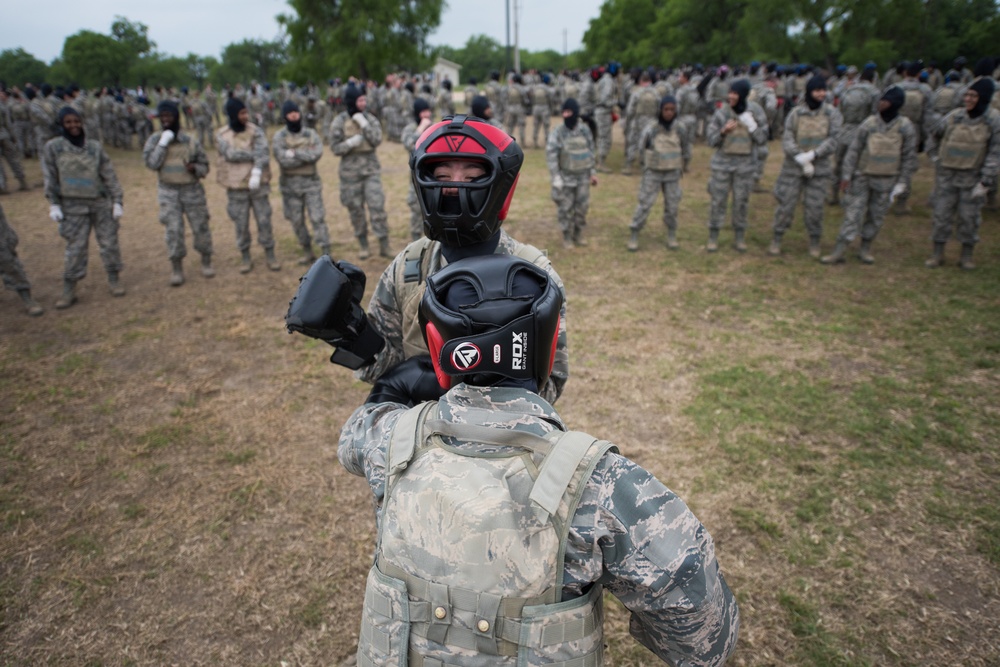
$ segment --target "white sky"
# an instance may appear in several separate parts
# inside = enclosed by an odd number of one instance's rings
[[[137,3],[124,0],[86,0],[80,3],[61,0],[30,0],[22,11],[8,7],[0,24],[0,50],[20,47],[48,64],[60,54],[65,38],[83,29],[108,34],[116,15],[147,25],[158,50],[169,55],[182,56],[192,53],[219,57],[224,46],[247,39],[273,39],[279,35],[279,27],[274,17],[290,10],[285,0],[169,0],[159,3]],[[519,42],[521,47],[533,51],[552,49],[561,52],[579,50],[590,19],[598,15],[602,0],[508,0],[511,4],[511,42],[514,43],[514,1],[519,3]],[[428,38],[431,45],[463,46],[471,35],[484,34],[493,38],[502,45],[506,43],[506,4],[504,0],[448,0],[439,29]]]

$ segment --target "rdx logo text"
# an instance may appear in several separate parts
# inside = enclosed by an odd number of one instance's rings
[[[527,332],[512,332],[513,337],[511,351],[512,360],[511,365],[512,369],[517,370],[525,370],[525,360],[524,349],[526,344]]]

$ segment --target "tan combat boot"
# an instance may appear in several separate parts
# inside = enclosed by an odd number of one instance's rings
[[[824,256],[819,260],[824,264],[831,264],[844,263],[846,260],[845,256],[846,250],[846,244],[842,241],[838,240],[833,251],[828,255]]]
[[[70,307],[77,301],[77,297],[75,293],[75,287],[76,281],[64,279],[64,285],[62,294],[54,306],[58,309],[65,309]]]
[[[936,268],[942,266],[944,263],[944,253],[945,243],[941,242],[934,242],[933,255],[923,264],[928,268]]]
[[[277,271],[281,270],[282,266],[280,262],[276,259],[275,251],[273,247],[269,248],[265,248],[266,262],[269,269],[273,271]]]
[[[25,306],[27,314],[34,317],[41,316],[44,312],[43,307],[31,297],[30,289],[22,289],[17,291]]]
[[[201,255],[201,275],[206,278],[213,278],[216,274],[212,264],[212,257],[210,253],[206,253]]]
[[[184,284],[185,280],[182,267],[183,259],[171,259],[172,267],[172,271],[170,279],[170,286],[179,286]]]
[[[118,272],[108,272],[108,281],[110,294],[115,297],[121,297],[125,295],[126,291],[124,287],[120,282]]]
[[[629,240],[627,244],[627,248],[630,252],[634,252],[638,251],[639,247],[639,231],[632,229]]]
[[[253,263],[251,253],[249,249],[242,251],[241,261],[241,265],[239,270],[241,274],[245,274],[250,272],[253,268]]]

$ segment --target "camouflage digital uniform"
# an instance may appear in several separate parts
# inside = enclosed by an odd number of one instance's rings
[[[385,207],[385,197],[381,180],[381,167],[375,151],[382,141],[382,130],[377,118],[367,111],[362,112],[370,124],[363,129],[353,127],[352,136],[359,134],[364,138],[362,144],[355,148],[348,144],[345,127],[348,123],[357,125],[348,112],[344,110],[331,123],[329,134],[329,144],[333,153],[341,158],[338,170],[340,181],[340,201],[348,211],[355,236],[360,240],[367,239],[369,223],[365,211],[367,207],[371,229],[379,240],[387,239],[389,232]]]
[[[410,232],[412,241],[418,239],[423,235],[423,214],[412,180],[410,178],[407,198],[406,202],[411,211],[410,222]],[[407,152],[411,156],[415,148],[416,142],[419,138],[418,126],[418,122],[410,122],[402,131],[401,139],[403,146]]]
[[[656,199],[662,193],[664,200],[663,221],[672,239],[677,227],[679,205],[682,197],[681,178],[691,159],[691,139],[688,127],[678,120],[673,121],[669,130],[660,122],[655,122],[647,126],[639,138],[637,148],[643,166],[638,196],[638,203],[632,218],[630,229],[635,232],[641,231],[644,227]],[[664,169],[660,167],[670,166],[669,161],[665,164],[646,152],[654,150],[656,139],[660,134],[675,134],[680,151],[678,168]]]
[[[504,124],[509,134],[515,138],[519,136],[521,145],[526,147],[526,109],[528,90],[525,86],[512,80],[504,89],[502,107],[506,113]]]
[[[192,116],[195,128],[198,134],[198,141],[202,146],[215,148],[214,134],[212,128],[213,117],[209,103],[196,92],[191,102]]]
[[[624,113],[626,125],[626,141],[624,169],[629,170],[639,157],[639,147],[640,139],[648,127],[656,122],[659,112],[661,96],[653,85],[641,85],[633,87]]]
[[[21,161],[20,151],[16,143],[10,115],[6,103],[0,103],[0,159],[6,160],[22,189],[28,189],[24,171]],[[6,176],[1,162],[0,165],[0,191],[7,189]]]
[[[250,148],[246,150],[238,148],[231,143],[231,128],[227,125],[218,131],[216,137],[219,160],[217,174],[227,193],[227,212],[235,227],[237,248],[244,253],[250,250],[252,239],[249,226],[250,212],[252,208],[257,227],[259,245],[266,250],[273,250],[275,244],[272,222],[272,210],[269,199],[269,154],[267,137],[263,129],[249,121],[243,131],[251,135]],[[251,162],[253,167],[261,170],[262,176],[260,187],[256,190],[250,190],[245,178],[239,185],[222,183],[226,169],[222,162],[246,165]]]
[[[710,120],[706,132],[706,141],[708,146],[715,149],[710,164],[711,174],[707,189],[711,199],[708,225],[710,232],[718,232],[725,222],[726,212],[731,193],[733,202],[731,222],[739,240],[747,228],[748,204],[758,165],[758,150],[767,143],[769,130],[766,114],[760,105],[754,102],[746,101],[746,111],[752,115],[756,127],[751,133],[727,101],[715,111]],[[742,132],[734,132],[724,136],[721,131],[729,120],[737,121]]]
[[[35,145],[39,152],[39,159],[42,164],[43,172],[45,168],[44,164],[45,154],[44,147],[49,140],[59,135],[57,116],[59,105],[54,96],[43,97],[39,95],[32,100],[29,106],[35,137]]]
[[[36,144],[33,123],[31,119],[30,106],[26,100],[18,97],[10,99],[10,114],[12,122],[12,130],[22,157],[28,158],[36,156],[40,149]]]
[[[13,228],[9,225],[2,206],[0,206],[0,276],[6,288],[16,292],[20,292],[31,289],[31,285],[16,250],[19,242],[18,236]]]
[[[843,117],[834,106],[823,103],[814,111],[804,101],[789,112],[786,118],[782,140],[784,162],[774,187],[774,195],[777,201],[773,224],[774,237],[778,243],[793,221],[794,212],[801,194],[803,198],[804,219],[811,247],[819,243],[822,235],[824,208],[830,180],[834,176],[832,158],[836,150]],[[826,132],[824,137],[813,137],[800,142],[800,122],[804,117],[815,123],[821,116],[825,117]],[[810,177],[805,176],[803,169],[795,160],[795,155],[814,150],[815,156],[813,161],[814,175]]]
[[[762,109],[766,117],[768,134],[767,140],[761,145],[757,146],[756,165],[754,176],[755,189],[758,185],[762,178],[770,152],[768,143],[773,136],[773,130],[779,110],[777,96],[771,81],[767,80],[760,80],[753,84],[747,99],[748,103],[752,102],[758,104]],[[765,191],[759,189],[755,191]]]
[[[554,90],[548,83],[540,82],[535,84],[530,88],[531,114],[534,122],[533,127],[533,147],[539,148],[538,140],[539,132],[541,129],[543,138],[549,136],[550,126],[550,119],[552,112],[552,106],[554,102]]]
[[[834,168],[834,174],[838,176],[844,173],[844,160],[849,148],[853,143],[859,127],[872,113],[876,112],[881,93],[874,85],[864,80],[857,80],[844,87],[839,95],[839,109],[843,118],[843,123],[839,137]],[[831,203],[838,201],[839,183],[835,177],[832,187]]]
[[[879,114],[870,116],[853,131],[853,140],[845,155],[840,178],[851,183],[845,201],[845,215],[837,239],[838,244],[848,245],[860,234],[862,241],[870,243],[876,238],[882,227],[890,205],[890,195],[893,187],[900,184],[909,192],[912,178],[918,167],[918,137],[913,124],[901,114],[887,124]],[[881,167],[882,160],[871,160],[869,139],[875,135],[874,141],[890,136],[897,132],[901,138],[899,159],[895,174],[889,173],[894,169]]]
[[[979,183],[991,189],[997,185],[997,178],[1000,167],[1000,112],[990,108],[977,118],[971,118],[965,108],[953,110],[932,127],[931,135],[937,146],[937,154],[933,199],[933,222],[932,239],[934,243],[944,244],[950,239],[954,224],[957,238],[963,246],[973,246],[980,240],[978,232],[982,221],[981,210],[986,200],[973,198],[972,189]],[[970,145],[961,145],[950,151],[947,140],[959,127],[980,134],[983,140],[977,162],[965,168],[956,168],[952,166],[950,155],[954,154],[961,159],[967,155]]]
[[[355,377],[372,384],[388,370],[400,362],[415,355],[428,353],[419,329],[418,312],[420,300],[426,285],[425,279],[448,264],[442,244],[425,237],[412,243],[397,255],[383,272],[374,290],[367,309],[368,324],[385,339],[385,346],[372,363],[356,371]],[[569,376],[569,364],[565,291],[562,280],[544,253],[532,246],[518,242],[501,229],[495,254],[517,255],[545,269],[563,296],[555,358],[548,381],[538,393],[549,402],[554,404],[562,392]],[[413,249],[418,249],[421,263],[421,282],[407,281],[407,259]]]
[[[291,225],[301,247],[311,256],[313,239],[320,246],[323,253],[328,253],[330,248],[329,232],[325,219],[325,211],[322,193],[322,182],[316,170],[316,164],[323,155],[323,143],[316,130],[303,126],[299,133],[292,133],[286,126],[275,133],[272,139],[272,152],[280,168],[280,189],[282,197],[284,215]],[[305,220],[306,210],[312,223],[313,232],[311,236]],[[289,158],[288,151],[294,154]]]
[[[696,132],[698,124],[698,112],[701,101],[696,85],[693,81],[679,87],[676,93],[678,120],[683,125],[683,130],[687,135],[689,143],[693,144],[696,138]]]
[[[612,133],[613,125],[612,112],[617,100],[615,93],[615,80],[609,72],[604,72],[597,83],[595,93],[594,118],[596,123],[597,131],[596,143],[597,143],[596,157],[598,169],[604,168],[605,162],[612,146]]]
[[[43,148],[42,161],[45,184],[45,196],[51,205],[60,206],[64,217],[58,224],[59,233],[66,241],[64,280],[76,282],[85,277],[87,272],[89,238],[92,228],[98,244],[103,265],[109,276],[118,274],[123,267],[118,236],[119,223],[112,215],[112,205],[123,203],[123,192],[110,159],[98,141],[86,138],[83,148],[75,146],[68,140],[61,136],[48,141]],[[71,167],[82,166],[86,169],[86,175],[76,171],[64,173]]]
[[[586,601],[587,593],[601,594],[601,584],[631,612],[630,634],[665,663],[679,665],[722,665],[734,651],[739,633],[739,608],[720,570],[711,536],[685,503],[644,468],[617,453],[617,447],[583,434],[576,434],[584,443],[590,442],[592,461],[582,466],[573,461],[579,503],[563,501],[567,538],[557,541],[556,556],[534,559],[509,553],[501,534],[489,540],[501,524],[528,522],[532,536],[547,524],[549,514],[523,501],[505,502],[502,517],[493,509],[466,518],[475,525],[450,536],[441,520],[428,521],[434,533],[415,538],[435,561],[459,562],[436,573],[416,574],[435,582],[431,586],[453,612],[440,615],[441,632],[423,631],[432,619],[412,619],[404,613],[386,615],[404,622],[381,646],[394,645],[400,655],[393,664],[410,664],[422,655],[436,664],[491,665],[536,665],[551,660],[530,656],[540,649],[527,648],[496,656],[507,623],[499,595],[478,596],[466,588],[473,602],[480,599],[478,631],[490,641],[463,649],[451,646],[452,634],[466,624],[458,621],[464,606],[447,586],[475,565],[469,559],[493,557],[472,546],[488,540],[511,561],[509,569],[519,583],[540,571],[555,570],[561,608]],[[552,406],[532,391],[509,387],[477,387],[461,382],[437,401],[420,406],[445,429],[463,436],[442,435],[451,453],[469,458],[467,463],[450,458],[451,465],[419,465],[418,460],[437,462],[439,455],[432,450],[410,465],[399,458],[404,446],[392,447],[401,438],[412,437],[421,453],[432,424],[416,425],[416,436],[405,404],[368,402],[350,416],[339,435],[338,459],[348,472],[367,479],[375,500],[376,526],[398,537],[404,533],[393,528],[421,524],[407,521],[407,508],[425,507],[432,514],[473,510],[486,500],[467,498],[461,481],[501,457],[512,460],[496,474],[523,475],[526,458],[529,471],[546,470],[542,463],[550,450],[538,446],[534,453],[488,442],[492,431],[541,438],[569,430]],[[602,664],[600,599],[596,623],[589,633],[561,633],[563,647],[589,656],[560,664]],[[394,494],[404,488],[417,492],[405,498],[420,497],[420,489],[435,490],[435,501],[420,502],[396,500]],[[389,663],[359,650],[358,665]],[[509,641],[530,644],[535,633],[513,633]],[[507,497],[518,498],[525,485],[511,483]],[[568,435],[552,450],[564,453]],[[469,425],[481,428],[475,435],[463,435]],[[380,557],[375,569],[394,564]],[[517,545],[526,553],[532,544],[521,540]],[[405,611],[408,594],[402,589],[402,604]],[[561,643],[553,636],[545,646]],[[408,576],[408,569],[392,576]]]
[[[490,102],[490,105],[494,111],[495,117],[503,123],[506,120],[504,102],[504,93],[503,88],[498,80],[491,78],[484,87],[484,93]]]
[[[586,224],[586,217],[589,209],[591,178],[596,176],[595,145],[594,138],[587,124],[578,119],[575,127],[571,131],[563,122],[549,132],[545,150],[546,162],[553,182],[551,196],[557,207],[558,221],[566,245],[581,244]]]
[[[187,255],[184,220],[185,214],[191,228],[194,249],[204,257],[213,255],[213,243],[209,223],[210,219],[204,187],[201,182],[209,173],[209,162],[200,142],[181,130],[167,147],[158,145],[163,132],[154,132],[146,141],[143,147],[143,159],[147,168],[157,172],[158,178],[158,190],[157,195],[160,223],[165,227],[165,238],[169,260],[181,260]],[[168,160],[168,152],[175,153],[172,160]],[[193,171],[188,171],[185,165],[193,165]]]

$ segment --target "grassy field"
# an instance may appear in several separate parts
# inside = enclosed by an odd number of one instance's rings
[[[736,254],[726,229],[718,254],[705,253],[709,149],[700,146],[683,185],[678,252],[668,251],[657,205],[634,254],[624,250],[639,177],[604,175],[592,196],[587,249],[562,249],[542,151],[530,149],[506,228],[519,239],[547,249],[567,288],[572,378],[557,406],[570,426],[612,440],[686,499],[714,536],[721,565],[742,606],[742,630],[735,665],[995,665],[1000,662],[1000,214],[985,212],[975,272],[957,269],[957,245],[948,244],[948,266],[928,271],[930,168],[922,161],[909,216],[890,217],[874,248],[876,265],[823,266],[808,256],[800,211],[779,259],[766,256],[775,201],[768,192],[752,195],[747,254]],[[284,332],[282,318],[303,268],[275,186],[271,197],[283,271],[270,273],[255,245],[256,270],[242,276],[223,192],[210,175],[208,191],[219,276],[203,280],[192,251],[186,285],[172,289],[152,175],[135,152],[113,151],[127,197],[121,235],[128,295],[118,300],[108,293],[96,249],[76,307],[52,310],[60,291],[63,246],[39,189],[0,197],[45,316],[29,319],[12,291],[0,295],[0,665],[333,665],[350,655],[357,638],[362,592],[375,535],[366,482],[345,473],[335,459],[339,428],[368,391],[344,369],[328,364],[328,346]],[[361,264],[373,286],[387,260],[359,261],[337,188],[336,159],[329,152],[320,163],[335,255]],[[407,238],[405,153],[397,143],[380,147],[395,251]],[[655,659],[627,636],[627,614],[612,601],[608,642],[613,665],[651,665]],[[833,244],[843,210],[833,207],[826,213],[824,252]],[[781,161],[776,141],[764,184],[772,185]],[[622,142],[618,133],[610,163],[622,165]],[[28,162],[33,181],[40,183],[38,163]]]

